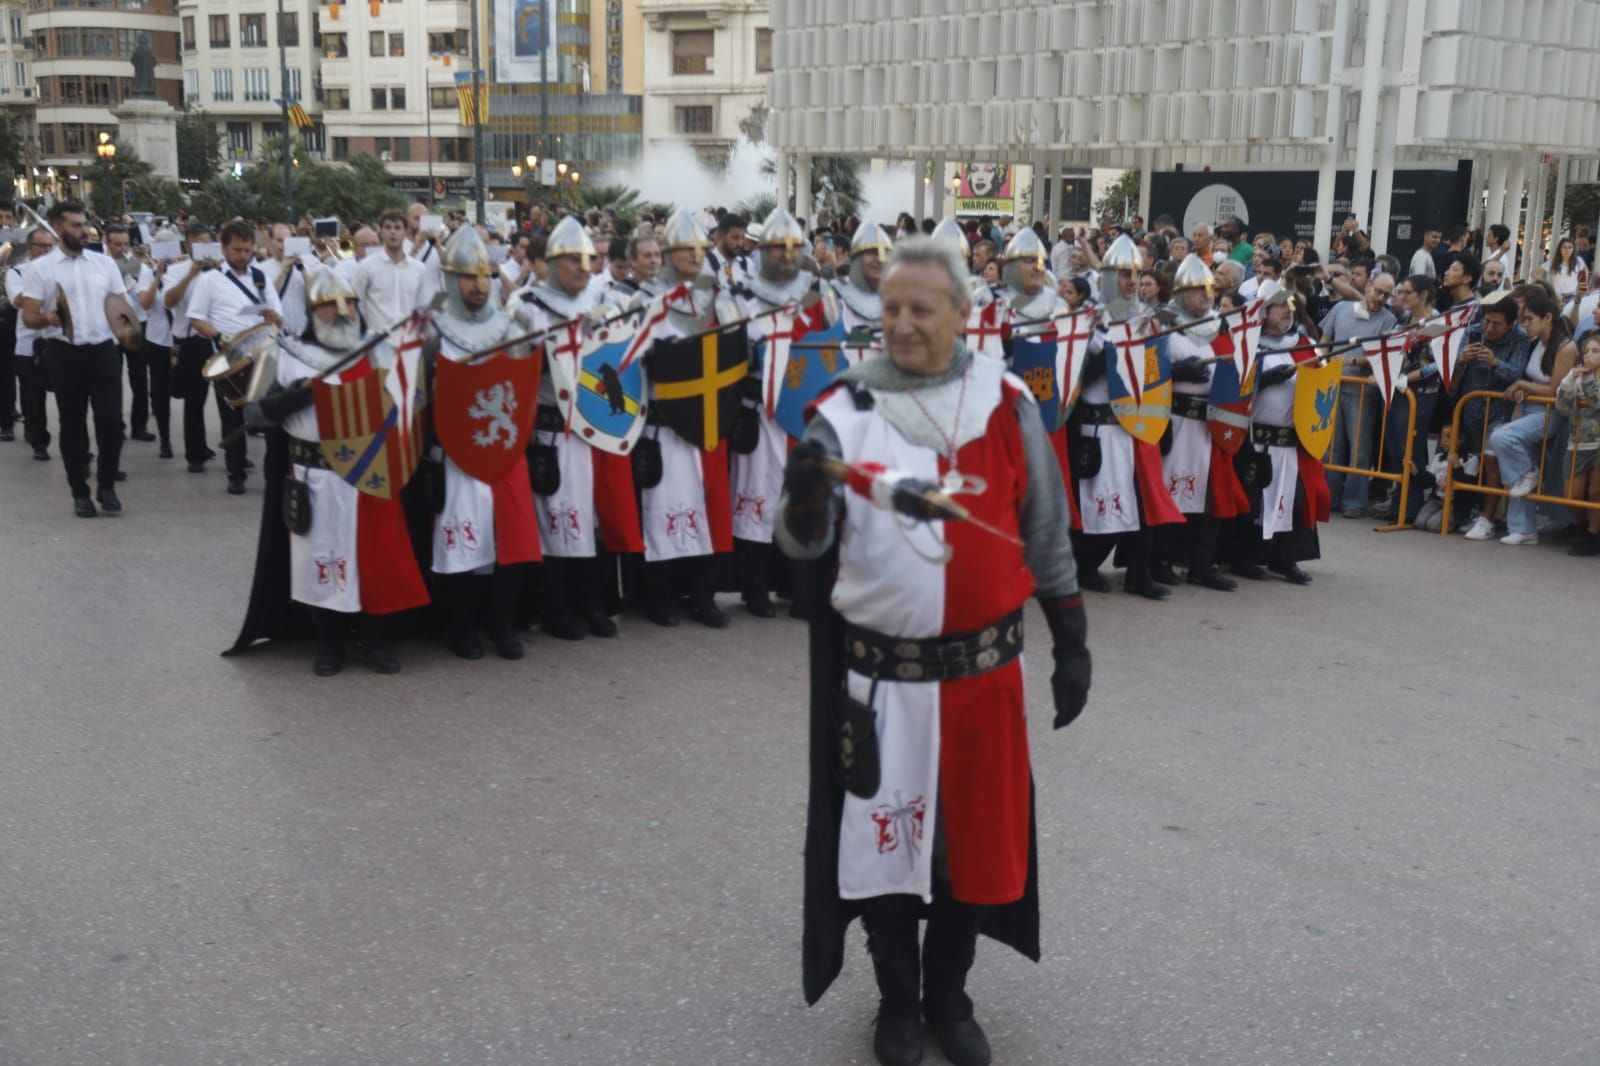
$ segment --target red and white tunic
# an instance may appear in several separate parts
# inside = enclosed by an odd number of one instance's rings
[[[427,604],[430,600],[414,554],[401,499],[384,499],[361,492],[331,469],[291,463],[291,476],[308,484],[312,519],[307,534],[285,533],[290,539],[290,598],[307,605],[344,613],[390,614]],[[309,406],[286,416],[283,427],[291,438],[316,446],[320,439],[315,406]],[[285,387],[318,372],[286,349],[279,349],[277,382]],[[340,384],[340,373],[324,379],[330,384]],[[339,356],[329,352],[329,363]]]
[[[838,879],[841,898],[856,899],[902,892],[930,899],[935,812],[942,818],[953,895],[966,904],[1000,904],[1022,898],[1028,866],[1030,779],[1021,658],[985,674],[944,682],[876,681],[852,671],[846,676],[850,695],[875,707],[881,758],[881,788],[869,801],[847,794],[842,815]],[[847,491],[840,535],[839,567],[831,602],[847,622],[884,634],[921,640],[977,631],[1019,609],[1035,587],[1021,548],[965,522],[912,524]],[[1016,406],[1027,387],[996,361],[978,357],[971,366],[965,417],[957,432],[956,468],[986,481],[985,491],[958,497],[981,520],[1017,535],[1028,476]],[[848,390],[838,387],[820,399],[815,411],[835,429],[845,461],[871,461],[920,478],[937,479],[950,468],[940,450],[908,440],[884,415],[885,404],[908,402],[907,393],[874,392],[875,405],[863,410]],[[961,387],[952,380],[922,393]]]
[[[757,412],[759,430],[756,448],[748,454],[733,453],[731,467],[732,534],[737,539],[763,543],[771,543],[791,437],[768,415],[764,405],[758,405]],[[747,336],[752,348],[770,334],[778,322],[774,315],[751,319],[747,328]],[[738,307],[743,314],[755,314],[770,308],[758,300],[741,300]]]
[[[726,440],[710,453],[689,442],[668,426],[650,427],[645,430],[659,445],[663,471],[658,485],[640,490],[640,512],[645,560],[653,562],[732,551],[731,505],[729,475],[729,451]],[[670,314],[656,328],[658,337],[668,340],[685,335],[673,325]],[[647,377],[650,362],[646,356]]]
[[[464,472],[447,454],[443,454],[445,477],[445,500],[443,509],[434,517],[432,567],[435,573],[448,574],[484,571],[494,566],[538,562],[541,558],[533,498],[525,455],[520,456],[498,483],[491,485]],[[459,361],[472,353],[441,335],[439,357]]]

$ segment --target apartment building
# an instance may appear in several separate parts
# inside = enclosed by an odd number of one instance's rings
[[[689,143],[708,166],[722,167],[739,136],[741,123],[754,107],[763,104],[773,56],[768,3],[763,0],[643,0],[640,6],[644,21],[644,122],[648,144],[671,140]]]

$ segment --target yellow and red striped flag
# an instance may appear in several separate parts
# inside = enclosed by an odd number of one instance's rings
[[[487,85],[480,81],[477,92],[477,112],[475,121],[473,103],[474,90],[473,81],[473,72],[457,72],[455,77],[462,124],[469,126],[488,123],[489,111]]]
[[[298,99],[290,102],[288,109],[289,119],[297,129],[306,130],[314,128],[314,123]]]

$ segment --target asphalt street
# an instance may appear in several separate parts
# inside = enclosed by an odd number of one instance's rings
[[[800,998],[800,878],[805,790],[804,627],[787,619],[663,630],[624,616],[622,639],[568,644],[533,638],[526,661],[462,663],[429,644],[402,645],[403,674],[313,678],[304,645],[221,659],[243,616],[262,493],[227,497],[220,468],[201,476],[130,442],[122,517],[75,520],[59,462],[34,463],[20,441],[0,452],[0,1062],[7,1066],[422,1066],[514,1064],[844,1064],[869,1062],[875,986],[858,930],[841,980],[814,1009]],[[1227,595],[1186,588],[1162,606],[1118,594],[1089,597],[1095,688],[1083,719],[1052,734],[1042,646],[1028,660],[1040,831],[1045,960],[1037,966],[988,941],[971,985],[999,1063],[1196,1066],[1600,1063],[1600,738],[1595,635],[1600,567],[1550,546],[1510,548],[1334,520],[1309,589],[1274,581]]]

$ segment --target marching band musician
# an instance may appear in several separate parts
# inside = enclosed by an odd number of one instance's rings
[[[1260,565],[1297,585],[1308,585],[1313,578],[1297,564],[1320,557],[1316,523],[1328,519],[1329,494],[1318,464],[1316,478],[1302,477],[1302,460],[1306,458],[1294,426],[1297,362],[1293,352],[1305,339],[1297,327],[1294,290],[1280,287],[1266,299],[1258,355],[1255,398],[1252,408],[1252,446],[1239,452],[1246,462],[1270,463],[1270,477],[1251,478],[1258,488],[1252,504],[1260,536],[1249,536],[1231,570],[1237,575],[1257,580],[1265,578]]]
[[[1186,519],[1184,525],[1164,525],[1157,530],[1153,576],[1164,584],[1179,584],[1172,562],[1182,558],[1187,564],[1186,582],[1221,591],[1237,589],[1237,583],[1219,572],[1215,561],[1220,522],[1248,512],[1250,506],[1232,466],[1213,439],[1207,418],[1214,370],[1211,343],[1222,325],[1212,312],[1213,282],[1211,272],[1197,255],[1190,253],[1180,264],[1173,278],[1175,322],[1185,328],[1168,336],[1168,350],[1172,361],[1173,397],[1170,450],[1163,457],[1163,470],[1171,500]]]
[[[611,553],[643,550],[629,460],[599,450],[568,431],[562,404],[576,403],[576,397],[559,396],[552,365],[560,358],[577,367],[578,325],[600,307],[598,292],[589,285],[594,246],[577,218],[569,216],[556,225],[547,242],[548,278],[523,290],[516,309],[529,330],[543,330],[567,323],[542,342],[547,353],[537,416],[538,450],[534,473],[535,501],[544,560],[545,585],[540,628],[554,637],[571,640],[582,639],[585,629],[595,637],[616,637],[617,626],[607,613],[603,592],[612,579],[608,558],[600,556],[602,546]]]
[[[5,289],[8,300],[17,311],[15,328],[16,366],[26,442],[32,449],[33,459],[48,462],[51,437],[48,426],[46,373],[42,353],[44,333],[25,324],[21,314],[21,301],[25,283],[25,272],[55,247],[55,239],[44,226],[35,226],[27,231],[24,244],[27,258],[8,267],[5,272]]]
[[[950,246],[910,236],[890,254],[882,285],[886,354],[864,360],[824,393],[788,463],[777,537],[786,554],[818,561],[811,573],[831,607],[812,613],[810,794],[805,859],[803,988],[808,1004],[820,999],[842,967],[847,925],[861,916],[880,994],[874,1045],[879,1062],[906,1066],[922,1059],[922,1016],[930,1023],[948,1061],[966,1066],[989,1063],[990,1049],[965,987],[980,931],[1039,959],[1036,846],[1021,663],[1023,605],[1037,594],[1054,641],[1055,727],[1066,726],[1084,708],[1090,681],[1086,615],[1075,580],[1062,481],[1031,392],[998,361],[975,356],[961,338],[970,305],[964,263]],[[973,521],[939,520],[929,509],[930,493],[952,493]],[[828,464],[848,463],[843,479]],[[928,927],[919,952],[919,919]]]
[[[652,379],[649,424],[645,434],[659,450],[661,473],[657,484],[640,486],[640,513],[644,552],[644,587],[647,618],[661,626],[677,626],[676,590],[687,591],[690,618],[710,628],[726,628],[732,620],[715,603],[714,554],[732,549],[727,440],[709,452],[684,439],[677,431],[661,422],[654,402],[657,385]],[[640,256],[639,248],[654,249],[654,274],[640,278],[636,306],[660,297],[688,281],[689,294],[667,301],[665,318],[654,330],[659,342],[700,334],[716,325],[713,287],[694,287],[710,243],[691,212],[681,208],[672,215],[658,237],[635,237],[630,241],[635,265],[650,273],[650,256]]]
[[[190,223],[185,232],[186,254],[164,266],[159,299],[169,314],[172,345],[172,393],[184,400],[183,435],[187,468],[190,473],[204,472],[205,463],[216,456],[206,443],[205,406],[212,392],[202,375],[202,368],[213,351],[209,339],[193,333],[187,312],[192,293],[200,277],[217,264],[195,259],[193,253],[197,245],[211,242],[212,231],[201,222]]]
[[[279,223],[271,226],[268,241],[269,256],[256,265],[267,275],[269,283],[277,293],[284,317],[283,331],[290,336],[301,335],[308,325],[306,289],[306,267],[299,257],[287,254],[287,240],[295,234],[287,224]]]
[[[435,599],[444,611],[451,650],[462,659],[477,660],[485,654],[475,626],[477,577],[488,576],[488,613],[485,628],[499,657],[512,660],[523,658],[524,648],[513,629],[513,616],[527,578],[528,564],[540,561],[540,547],[526,457],[520,455],[500,482],[491,485],[466,473],[447,450],[436,445],[432,450],[433,461],[443,463],[433,501],[432,568],[435,574]],[[485,244],[473,226],[461,226],[445,244],[441,265],[446,281],[444,306],[434,317],[439,359],[461,363],[510,339],[520,332],[514,319],[490,300],[494,270]],[[437,403],[432,404],[436,427],[442,416]]]
[[[1080,402],[1073,415],[1083,430],[1072,446],[1083,532],[1074,534],[1081,588],[1108,592],[1110,584],[1096,571],[1115,547],[1125,568],[1124,592],[1154,600],[1166,599],[1170,591],[1154,582],[1149,571],[1154,527],[1184,520],[1160,482],[1160,453],[1151,445],[1135,439],[1116,419],[1108,382],[1118,354],[1114,337],[1103,330],[1127,322],[1138,328],[1152,310],[1137,298],[1137,277],[1142,261],[1130,237],[1124,232],[1112,244],[1102,262],[1102,329],[1091,343],[1089,360],[1085,364]]]
[[[734,552],[744,606],[755,617],[770,618],[776,614],[770,598],[771,549],[775,508],[780,496],[790,437],[768,416],[757,389],[745,401],[744,419],[754,418],[758,433],[733,443],[732,471]],[[804,312],[822,296],[818,276],[802,268],[800,258],[807,246],[805,231],[791,214],[779,206],[766,218],[762,230],[758,271],[722,288],[717,299],[717,317],[722,323],[749,318],[748,335],[752,343],[767,337],[776,324],[775,312],[787,305]]]
[[[276,635],[257,598],[287,585],[288,597],[308,608],[316,638],[313,674],[327,678],[340,672],[345,662],[345,642],[351,618],[368,667],[379,674],[395,674],[401,669],[386,631],[385,618],[430,602],[399,495],[386,499],[363,493],[330,468],[320,443],[321,431],[309,381],[320,375],[329,385],[340,385],[340,367],[362,340],[363,330],[355,295],[335,269],[317,268],[303,291],[309,323],[301,334],[280,337],[275,390],[247,407],[244,418],[254,427],[282,426],[288,454],[280,460],[272,451],[284,444],[270,441],[262,536],[251,608],[235,651],[259,637]],[[282,523],[289,531],[287,549],[281,549]]]
[[[221,338],[229,337],[264,321],[282,327],[282,307],[275,289],[268,283],[266,274],[254,264],[255,230],[250,224],[237,220],[224,225],[220,232],[225,263],[216,270],[203,272],[189,293],[187,315],[192,338],[199,338],[203,365]],[[242,425],[243,413],[224,401],[218,393],[229,494],[244,494],[248,458],[245,436],[234,431]],[[189,413],[186,408],[186,439]]]
[[[165,397],[164,402],[154,403],[159,434],[159,458],[166,459],[174,458],[170,422],[171,401],[173,394],[173,358],[175,353],[172,316],[161,296],[168,262],[152,260],[146,287],[138,293],[139,305],[146,313],[145,338],[153,397],[159,388]],[[176,238],[175,231],[160,231],[153,239],[164,240]]]
[[[120,272],[109,257],[85,249],[87,222],[83,204],[61,200],[48,208],[47,221],[58,235],[60,246],[31,264],[25,274],[19,316],[29,328],[49,331],[44,349],[44,367],[56,396],[61,452],[77,517],[96,517],[96,501],[107,514],[119,514],[123,508],[114,488],[122,444],[121,390],[122,358],[117,345],[142,346],[143,338]],[[94,413],[97,493],[90,499],[88,411]]]
[[[155,276],[150,264],[133,255],[129,228],[121,223],[107,223],[104,232],[104,244],[107,254],[116,264],[125,284],[127,299],[144,332],[144,342],[136,349],[123,349],[130,384],[131,404],[128,436],[135,441],[168,441],[170,437],[170,420],[169,367],[161,363],[150,342],[148,321],[155,291]],[[159,434],[151,434],[148,429],[152,416]]]

